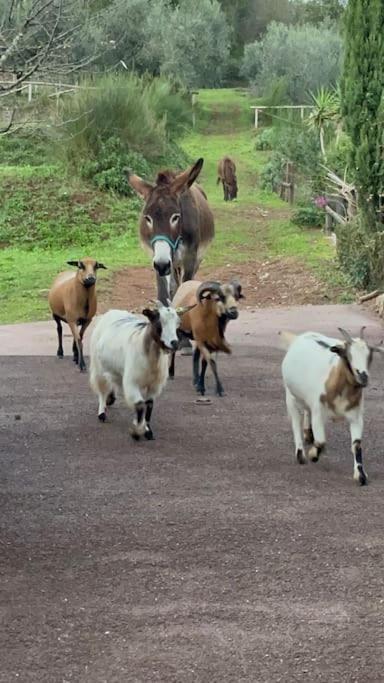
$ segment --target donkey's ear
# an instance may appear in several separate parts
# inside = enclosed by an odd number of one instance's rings
[[[78,268],[80,267],[80,262],[77,260],[73,260],[71,261],[67,261],[67,264]]]
[[[200,158],[194,165],[185,171],[177,175],[175,179],[172,184],[172,188],[176,193],[180,193],[193,184],[198,177],[201,171],[204,162],[204,158]]]
[[[128,171],[128,182],[138,195],[145,199],[147,199],[149,195],[154,188],[154,185],[144,180],[140,177],[138,175],[132,174]]]

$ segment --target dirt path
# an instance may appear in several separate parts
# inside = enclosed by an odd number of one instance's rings
[[[384,663],[382,574],[384,552],[382,506],[384,490],[384,466],[382,455],[384,365],[375,361],[367,394],[365,438],[365,459],[371,485],[359,490],[352,481],[352,464],[346,428],[339,424],[329,426],[329,451],[318,464],[300,467],[294,463],[291,432],[286,417],[280,374],[281,352],[276,349],[276,330],[282,327],[298,330],[313,327],[334,333],[338,323],[354,330],[365,323],[373,343],[382,337],[379,322],[353,306],[311,306],[288,309],[261,310],[232,325],[233,357],[220,359],[219,368],[228,395],[207,405],[197,405],[190,381],[190,358],[178,358],[177,375],[154,410],[155,442],[134,444],[127,435],[128,412],[119,400],[108,424],[99,425],[86,378],[74,370],[70,358],[3,356],[0,363],[1,522],[0,585],[3,620],[0,628],[1,682],[46,683],[207,683],[306,681],[371,683],[381,681]],[[18,336],[28,337],[29,326],[22,327]],[[4,328],[0,328],[0,345],[4,340]]]

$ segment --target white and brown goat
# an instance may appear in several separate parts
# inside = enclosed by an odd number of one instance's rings
[[[53,319],[57,322],[58,346],[57,354],[58,358],[63,358],[62,333],[62,322],[68,323],[73,336],[73,360],[79,367],[80,371],[84,371],[86,367],[83,354],[83,338],[86,330],[96,313],[97,307],[96,288],[97,270],[107,268],[103,264],[91,258],[87,257],[77,261],[67,261],[68,265],[75,266],[77,271],[64,271],[57,276],[52,285],[48,295],[48,300],[52,313]]]
[[[302,413],[304,413],[304,441],[310,445],[308,456],[312,462],[317,462],[326,442],[325,425],[328,418],[344,418],[348,421],[350,429],[352,453],[354,457],[354,479],[361,485],[367,484],[367,476],[363,466],[362,449],[361,445],[363,432],[364,390],[368,383],[370,366],[374,351],[382,352],[382,348],[369,346],[363,338],[363,327],[359,338],[352,338],[348,332],[339,327],[343,341],[312,332],[296,335],[286,332],[280,333],[284,344],[288,349],[282,364],[282,373],[285,386],[287,410],[291,420],[295,444],[296,459],[301,464],[306,463],[307,459],[304,451],[302,425]]]
[[[205,373],[209,362],[216,381],[216,394],[222,396],[224,392],[223,386],[218,375],[216,362],[213,357],[213,353],[220,351],[227,354],[231,354],[231,349],[225,337],[225,331],[229,320],[235,320],[238,316],[238,301],[244,297],[241,291],[241,285],[235,281],[223,285],[218,282],[192,280],[181,284],[173,300],[173,306],[195,306],[188,312],[183,315],[180,328],[180,335],[194,340],[195,346],[193,357],[193,384],[201,395],[205,395]],[[174,378],[175,356],[175,351],[171,357],[170,370],[170,377]],[[202,357],[201,370],[200,367],[200,357]]]

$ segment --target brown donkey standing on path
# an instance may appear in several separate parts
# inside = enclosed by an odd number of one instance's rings
[[[218,165],[218,172],[217,185],[222,181],[224,193],[224,201],[230,200],[230,201],[237,198],[238,188],[237,184],[236,171],[236,166],[233,160],[230,157],[226,156],[222,159],[221,159]]]
[[[153,266],[156,272],[157,280],[158,299],[165,305],[172,299],[181,282],[193,279],[198,269],[204,252],[214,237],[214,220],[204,192],[199,186],[194,185],[203,165],[203,159],[199,159],[192,167],[178,174],[169,170],[159,171],[155,183],[151,183],[132,173],[128,177],[129,183],[145,202],[139,221],[140,240],[144,248],[150,250],[153,257]]]

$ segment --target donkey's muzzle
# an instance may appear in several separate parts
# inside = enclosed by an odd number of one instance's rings
[[[171,262],[170,260],[165,262],[163,261],[158,262],[154,261],[154,267],[157,272],[161,277],[169,275],[171,271]]]

